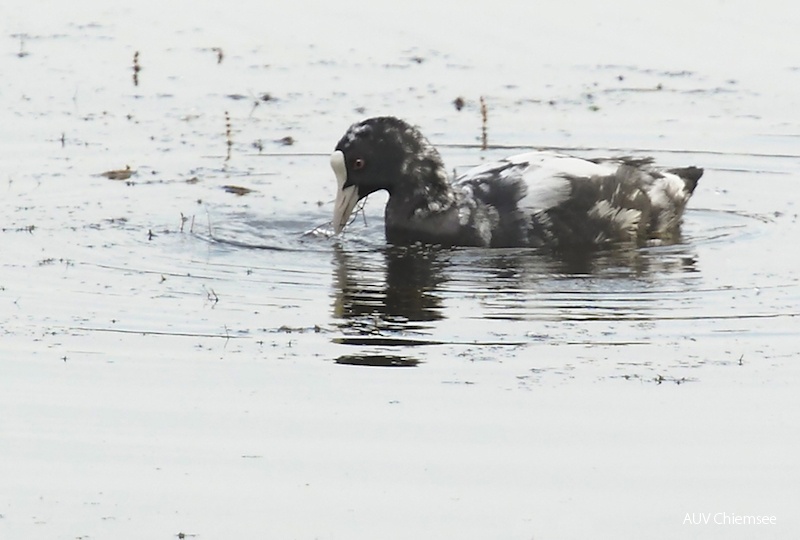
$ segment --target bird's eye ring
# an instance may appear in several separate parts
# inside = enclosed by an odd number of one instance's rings
[[[358,158],[353,161],[352,166],[353,170],[360,170],[364,169],[366,164],[364,159],[360,158]]]

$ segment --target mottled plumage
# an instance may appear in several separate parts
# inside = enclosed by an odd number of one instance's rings
[[[653,238],[669,239],[677,234],[684,209],[703,171],[695,167],[663,170],[655,167],[650,158],[583,159],[552,152],[529,152],[477,167],[450,182],[439,153],[415,127],[394,117],[377,117],[352,125],[336,146],[330,160],[339,184],[333,222],[335,232],[341,232],[359,199],[381,189],[390,192],[385,212],[386,237],[390,243],[421,242],[448,245],[499,247],[527,246],[559,248],[600,246],[620,242],[640,243]]]

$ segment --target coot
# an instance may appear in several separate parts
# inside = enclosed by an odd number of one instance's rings
[[[640,244],[651,239],[670,240],[677,235],[685,207],[703,173],[702,168],[690,167],[663,169],[655,167],[651,158],[584,159],[550,151],[534,151],[476,167],[451,181],[439,153],[415,127],[396,117],[371,118],[352,125],[338,143],[330,159],[338,184],[332,224],[337,235],[343,230],[359,200],[378,190],[388,190],[389,197],[385,210],[386,241],[394,244],[425,243],[453,246],[518,247],[526,246],[555,248],[596,247],[623,242]]]

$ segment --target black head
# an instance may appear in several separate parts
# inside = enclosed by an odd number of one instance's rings
[[[393,186],[408,169],[408,162],[431,147],[419,130],[400,119],[393,117],[374,117],[352,125],[338,143],[335,150],[343,152],[348,180],[345,185],[358,185],[359,196],[363,197],[377,190],[386,189],[391,193]]]
[[[343,228],[358,200],[378,190],[386,190],[391,194],[400,188],[413,185],[443,167],[438,153],[428,142],[418,129],[395,117],[376,117],[351,125],[338,143],[331,157],[331,164],[336,175],[339,188],[335,205],[333,225],[337,234]]]

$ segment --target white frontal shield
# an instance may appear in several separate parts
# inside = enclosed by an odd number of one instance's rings
[[[344,187],[347,180],[347,171],[343,152],[337,150],[332,153],[330,160],[331,165],[336,177],[338,188],[336,194],[332,224],[335,233],[338,234],[342,231],[352,213],[354,208],[358,201],[358,190],[356,185]]]

